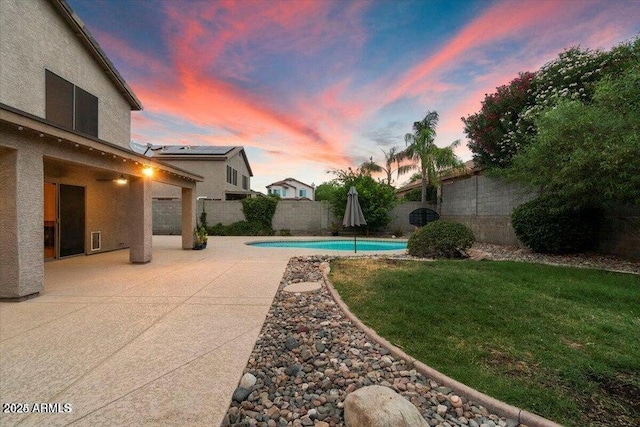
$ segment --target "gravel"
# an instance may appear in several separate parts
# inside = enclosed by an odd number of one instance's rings
[[[268,427],[311,426],[331,427],[344,425],[343,404],[347,394],[361,387],[375,384],[390,387],[416,406],[430,426],[488,426],[511,427],[519,425],[517,421],[502,418],[473,402],[454,395],[452,390],[424,377],[405,361],[395,359],[387,350],[369,339],[365,334],[346,318],[332,298],[322,280],[322,271],[331,257],[312,256],[291,258],[267,317],[244,372],[242,387],[236,388],[222,426],[264,426]],[[473,248],[484,252],[489,260],[511,260],[602,269],[640,274],[640,263],[598,254],[562,255],[535,254],[527,249],[487,244],[475,244]],[[301,282],[321,282],[321,289],[305,293],[281,292],[288,285]],[[404,255],[395,258],[411,258]]]
[[[361,387],[375,384],[391,388],[413,403],[431,426],[517,426],[517,422],[499,417],[481,406],[454,395],[451,390],[421,375],[409,364],[390,355],[389,351],[371,340],[346,317],[331,297],[323,282],[321,289],[311,292],[293,294],[281,291],[287,284],[303,281],[320,281],[327,257],[297,257],[290,260],[280,286],[244,372],[255,376],[256,381],[247,394],[245,389],[239,387],[234,393],[232,402],[223,422],[222,426],[344,426],[343,403],[347,394]]]

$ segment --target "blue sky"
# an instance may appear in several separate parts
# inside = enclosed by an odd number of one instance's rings
[[[404,145],[403,135],[430,109],[440,114],[437,142],[441,147],[461,138],[463,142],[456,152],[464,160],[471,159],[460,118],[478,111],[484,95],[515,78],[520,71],[534,71],[568,47],[607,48],[640,35],[640,0],[400,1],[241,0],[235,1],[67,0],[143,103],[145,111],[132,113],[132,138],[139,143],[209,145],[244,145],[254,173],[252,189],[265,192],[265,185],[289,177],[316,185],[332,178],[326,170],[358,165],[371,156],[381,161],[383,149]],[[403,176],[395,184],[403,183],[409,176]]]

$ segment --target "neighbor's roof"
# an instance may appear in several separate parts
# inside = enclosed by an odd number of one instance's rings
[[[166,145],[157,150],[153,149],[153,156],[165,160],[200,160],[223,161],[229,159],[237,154],[241,155],[246,165],[250,176],[254,176],[243,146],[201,146],[179,145]]]
[[[310,188],[314,188],[314,186],[306,184],[296,179],[292,178],[285,178],[284,180],[278,181],[273,183],[266,186],[268,188],[272,186],[288,186],[292,188],[298,188],[292,185],[291,185],[290,181],[292,181],[303,185]]]
[[[470,160],[465,162],[463,167],[459,169],[448,169],[440,172],[439,175],[440,181],[448,181],[477,174],[483,170],[483,168],[475,165],[474,160]],[[417,188],[421,188],[421,180],[416,180],[418,181],[411,182],[395,190],[396,195],[401,195]]]
[[[143,110],[142,104],[108,58],[97,42],[80,19],[66,2],[65,0],[49,0],[50,3],[58,13],[65,21],[69,25],[80,41],[88,50],[122,95],[129,103],[132,110]]]

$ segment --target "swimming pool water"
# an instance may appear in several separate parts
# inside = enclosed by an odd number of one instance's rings
[[[314,241],[279,241],[261,242],[247,243],[252,246],[271,248],[300,248],[345,251],[354,251],[354,240],[316,240]],[[375,251],[398,250],[402,250],[407,248],[407,241],[387,241],[363,239],[357,239],[357,251]]]

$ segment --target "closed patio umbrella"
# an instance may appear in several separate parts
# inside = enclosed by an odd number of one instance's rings
[[[358,200],[358,193],[354,186],[351,187],[348,193],[347,203],[345,213],[343,220],[343,226],[350,227],[354,227],[363,225],[367,225],[364,216]],[[358,253],[357,252],[357,244],[356,235],[354,232],[354,252]]]

